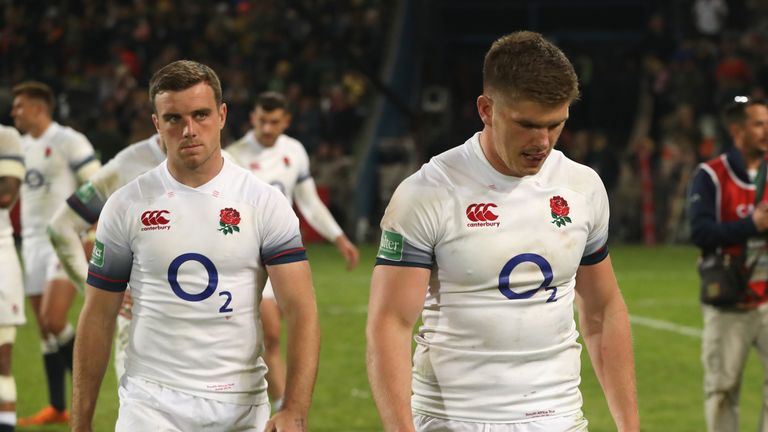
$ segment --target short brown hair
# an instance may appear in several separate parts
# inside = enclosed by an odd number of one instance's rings
[[[723,109],[721,115],[722,121],[726,128],[734,124],[743,124],[747,119],[747,108],[756,105],[768,106],[767,100],[759,99],[754,99],[743,96],[737,96],[734,100],[726,105]]]
[[[485,56],[483,68],[483,92],[498,92],[508,101],[528,100],[549,106],[575,101],[579,95],[577,75],[572,64],[561,50],[538,33],[526,31],[519,31],[502,37],[495,41]]]
[[[222,101],[222,91],[220,81],[217,75],[210,67],[198,62],[187,60],[179,60],[166,65],[155,73],[150,80],[149,85],[149,97],[154,112],[155,110],[155,96],[160,93],[166,91],[181,91],[190,88],[199,83],[204,82],[208,84],[213,90],[217,105],[221,105]]]
[[[25,81],[13,87],[12,91],[13,97],[23,95],[29,98],[38,100],[44,103],[48,108],[49,115],[53,113],[55,106],[55,100],[53,92],[49,86],[41,82],[33,81]]]
[[[273,91],[266,91],[258,95],[256,101],[254,108],[261,108],[267,112],[271,112],[281,108],[287,113],[291,112],[287,98],[283,94]]]

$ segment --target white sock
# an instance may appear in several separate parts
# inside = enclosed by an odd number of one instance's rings
[[[59,346],[64,345],[71,341],[74,338],[75,332],[73,327],[69,322],[65,327],[59,334],[55,335],[56,341]]]
[[[0,424],[15,425],[16,425],[16,423],[17,417],[15,412],[13,411],[0,411]]]

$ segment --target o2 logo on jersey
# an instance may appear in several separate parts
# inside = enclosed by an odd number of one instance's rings
[[[32,189],[37,189],[44,185],[45,179],[43,174],[38,170],[34,169],[30,169],[26,171],[24,181],[27,186]]]
[[[213,262],[204,255],[196,253],[187,253],[179,256],[172,261],[169,266],[167,275],[169,283],[174,293],[180,298],[187,301],[194,302],[202,301],[214,294],[218,285],[218,272]],[[208,278],[208,284],[204,290],[195,294],[185,291],[178,281],[178,274],[180,267],[189,261],[194,261],[200,264],[205,268]],[[222,305],[219,309],[220,313],[234,312],[230,305],[232,298],[230,291],[220,291],[218,297],[224,297],[224,301]]]
[[[553,274],[551,266],[545,258],[539,255],[531,253],[524,253],[516,256],[509,260],[502,269],[499,275],[499,291],[506,297],[511,300],[527,299],[531,297],[540,289],[551,290],[552,292],[546,302],[556,302],[557,286],[552,287],[548,285],[553,281]],[[543,281],[539,287],[520,293],[514,292],[510,287],[509,279],[512,272],[516,267],[523,263],[532,263],[538,266],[544,277]]]

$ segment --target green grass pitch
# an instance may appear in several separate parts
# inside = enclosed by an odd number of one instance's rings
[[[686,246],[647,248],[636,246],[616,246],[610,250],[618,279],[634,320],[633,329],[642,427],[643,431],[691,432],[704,430],[702,386],[702,372],[700,364],[700,338],[693,329],[701,329],[701,313],[697,299],[696,250]],[[310,420],[311,431],[377,431],[381,429],[367,383],[365,368],[365,340],[364,331],[369,280],[375,251],[373,246],[362,247],[362,264],[352,272],[346,272],[340,256],[331,245],[311,245],[308,250],[318,299],[322,330],[322,347],[319,373]],[[47,400],[37,333],[28,310],[28,324],[20,329],[14,349],[13,369],[17,379],[19,416],[29,415],[42,406]],[[584,350],[582,390],[584,397],[584,411],[590,422],[590,432],[616,431],[601,392]],[[749,360],[742,391],[742,431],[754,431],[759,413],[763,379],[758,359],[752,354]],[[116,382],[111,364],[101,391],[94,424],[94,431],[113,431],[117,410]],[[19,431],[65,431],[65,427],[49,426],[34,428],[18,428]],[[80,297],[71,315],[73,324],[82,301]]]

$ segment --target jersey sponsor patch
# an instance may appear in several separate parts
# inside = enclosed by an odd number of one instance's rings
[[[377,257],[393,261],[401,261],[403,254],[403,238],[401,234],[385,230],[384,230],[382,234],[379,251],[378,252]]]
[[[82,203],[88,203],[92,199],[96,192],[91,182],[89,181],[80,186],[76,191],[75,195],[79,198]]]
[[[97,267],[102,268],[104,264],[104,247],[103,243],[96,239],[93,247],[91,257],[91,261],[90,259],[91,264]]]

